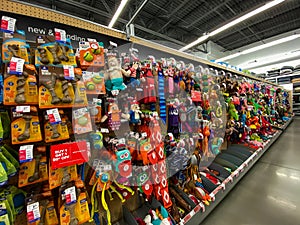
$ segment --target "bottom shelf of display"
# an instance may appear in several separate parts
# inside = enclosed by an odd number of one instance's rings
[[[185,224],[190,225],[199,225],[213,210],[226,196],[238,183],[247,173],[253,166],[271,146],[280,136],[293,120],[293,116],[286,124],[281,127],[283,131],[277,130],[273,138],[265,142],[264,148],[260,148],[255,152],[237,169],[226,179],[224,180],[222,184],[217,187],[210,195],[213,200],[209,206],[205,206],[202,202],[198,205],[187,215],[183,218],[180,224],[181,225]]]

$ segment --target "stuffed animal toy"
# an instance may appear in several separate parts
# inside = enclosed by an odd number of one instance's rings
[[[107,65],[108,69],[105,74],[105,85],[107,90],[110,91],[117,91],[124,90],[126,89],[126,85],[123,82],[123,76],[122,69],[118,60],[117,55],[117,51],[113,49],[114,48],[110,46],[110,49],[108,53],[107,54],[108,59],[107,60]]]

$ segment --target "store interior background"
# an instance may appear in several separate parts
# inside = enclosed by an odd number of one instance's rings
[[[125,32],[128,22],[134,25],[134,35],[175,49],[179,49],[200,37],[204,34],[222,26],[248,12],[269,2],[268,0],[255,0],[251,1],[229,0],[216,1],[212,0],[201,1],[177,0],[170,1],[166,0],[157,1],[153,0],[133,0],[127,2],[120,16],[112,28]],[[300,11],[300,1],[294,0],[286,0],[273,7],[226,30],[215,36],[211,37],[205,42],[186,51],[187,52],[208,60],[216,60],[236,53],[299,33],[300,23],[299,15]],[[296,39],[248,54],[244,54],[232,59],[226,60],[228,64],[257,73],[265,73],[266,71],[275,67],[290,66],[295,66],[300,64],[299,55],[300,37]],[[27,3],[66,13],[81,18],[103,25],[107,26],[119,5],[119,1],[109,0],[82,0],[78,1],[72,0],[24,0],[23,3]]]
[[[237,187],[211,215],[204,223],[208,225],[247,224],[292,224],[300,219],[296,209],[300,207],[299,197],[296,197],[299,183],[299,167],[295,159],[299,158],[299,151],[296,151],[298,145],[296,140],[298,131],[299,118],[296,118],[288,133],[284,135],[279,143],[274,144],[272,152],[268,152],[257,164]],[[210,0],[193,1],[189,0],[129,0],[113,28],[126,34],[126,26],[130,21],[133,26],[130,32],[136,36],[174,49],[179,50],[203,35],[216,29],[246,13],[271,1],[269,0],[222,0],[218,1]],[[225,31],[208,39],[204,42],[189,49],[185,52],[209,61],[216,60],[256,47],[278,40],[300,34],[300,0],[286,0],[278,5],[236,25]],[[230,65],[247,70],[253,73],[260,74],[272,69],[287,66],[295,66],[300,64],[300,36],[295,39],[247,54],[243,54],[239,56],[225,61]],[[120,0],[25,0],[16,2],[37,6],[51,10],[60,12],[102,25],[108,26],[110,21],[119,5]],[[283,193],[282,189],[287,184],[285,178],[274,171],[280,171],[284,174],[293,174],[290,176],[297,177],[290,183],[289,190]],[[266,181],[261,171],[269,175],[269,181],[273,186],[259,187],[255,184]],[[259,200],[265,206],[263,210],[256,209]],[[236,218],[236,211],[245,206],[243,213]],[[293,84],[283,86],[288,90],[294,90]],[[266,201],[264,194],[271,190],[271,194]],[[276,215],[272,220],[262,214],[269,215]],[[287,152],[282,159],[282,152],[285,147]],[[249,190],[249,186],[254,191],[250,194]],[[298,98],[295,109],[300,102]],[[289,203],[293,208],[286,207]],[[281,202],[275,202],[279,198]],[[276,207],[281,203],[282,207]],[[234,207],[230,208],[231,203]]]

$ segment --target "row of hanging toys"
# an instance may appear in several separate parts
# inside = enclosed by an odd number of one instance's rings
[[[136,179],[136,184],[139,188],[139,191],[145,195],[146,199],[150,199],[151,195],[155,196],[157,200],[161,201],[166,209],[170,208],[172,204],[169,194],[168,189],[167,174],[165,161],[164,144],[162,140],[161,130],[160,129],[162,124],[159,123],[159,117],[156,111],[156,90],[154,74],[155,72],[158,76],[162,76],[157,72],[163,72],[160,66],[161,64],[157,63],[153,56],[148,56],[148,60],[142,63],[140,68],[141,86],[142,91],[141,96],[137,96],[139,102],[142,106],[141,109],[145,114],[141,120],[141,124],[138,129],[140,135],[135,134],[135,137],[131,136],[128,140],[128,145],[133,157],[133,160],[140,166],[134,167],[134,171]],[[163,114],[165,98],[162,94],[160,101],[160,105]],[[163,88],[160,85],[159,88]]]
[[[140,192],[144,194],[147,200],[151,200],[151,196],[155,196],[158,201],[162,202],[164,207],[168,210],[170,210],[172,203],[169,194],[167,176],[167,169],[165,153],[163,140],[158,119],[158,112],[150,113],[149,131],[141,134],[142,137],[138,140],[132,137],[128,138],[128,146],[130,146],[130,151],[136,151],[136,153],[133,153],[135,162],[140,166],[134,167],[134,169],[136,180],[136,184]]]
[[[98,215],[100,204],[101,204],[106,213],[107,224],[111,224],[111,216],[110,209],[107,202],[108,198],[111,202],[114,198],[113,193],[119,198],[122,203],[126,201],[130,196],[134,195],[134,191],[129,187],[132,183],[128,182],[132,179],[132,175],[131,156],[129,151],[123,143],[124,141],[113,138],[105,137],[104,139],[104,143],[106,150],[102,148],[99,154],[99,159],[94,162],[93,167],[94,171],[88,184],[92,186],[91,197],[92,208],[91,209],[91,217],[95,222],[99,221]]]
[[[228,115],[227,130],[226,134],[230,141],[234,143],[243,143],[247,142],[247,138],[249,134],[249,128],[246,123],[247,119],[249,119],[250,113],[252,108],[249,109],[247,96],[250,92],[252,88],[250,82],[245,79],[232,74],[223,72],[226,77],[222,82],[221,86],[222,86],[225,92],[224,96],[227,98],[226,100],[228,108]]]
[[[129,50],[129,54],[127,53],[122,53],[123,69],[124,81],[127,86],[128,90],[128,92],[132,92],[134,93],[138,91],[143,91],[140,87],[141,81],[139,80],[143,77],[141,77],[141,64],[138,53],[139,53],[139,50],[135,48],[130,48]]]
[[[289,104],[288,99],[288,93],[283,90],[284,89],[278,88],[277,87],[276,94],[276,110],[278,113],[278,117],[277,121],[279,124],[283,124],[283,121],[287,121],[288,119]],[[286,104],[287,102],[288,104]]]
[[[202,78],[203,83],[201,87],[203,91],[203,108],[206,110],[203,110],[203,114],[207,114],[202,118],[210,121],[209,126],[207,126],[207,132],[205,128],[203,133],[204,139],[209,136],[209,148],[210,156],[213,157],[219,154],[220,150],[219,150],[223,142],[223,137],[225,129],[224,124],[226,120],[226,111],[224,98],[222,94],[222,90],[219,81],[219,75],[218,71],[211,69],[205,69]],[[210,128],[209,133],[208,131],[208,127]]]

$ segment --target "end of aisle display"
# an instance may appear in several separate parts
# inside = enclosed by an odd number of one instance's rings
[[[94,38],[81,43],[77,52],[65,37],[65,32],[60,29],[56,36],[38,36],[36,46],[29,45],[25,40],[18,38],[13,26],[2,31],[10,33],[2,45],[2,64],[0,86],[3,94],[0,112],[0,197],[0,218],[5,221],[5,225],[22,224],[33,224],[70,225],[90,223],[95,224],[152,224],[156,225],[197,224],[215,207],[279,136],[292,120],[289,110],[288,93],[281,88],[256,79],[242,77],[231,71],[195,66],[196,61],[183,62],[172,57],[158,59],[152,54],[143,59],[132,46],[125,50],[112,42],[107,46]],[[2,19],[17,23],[13,18],[2,17]]]

